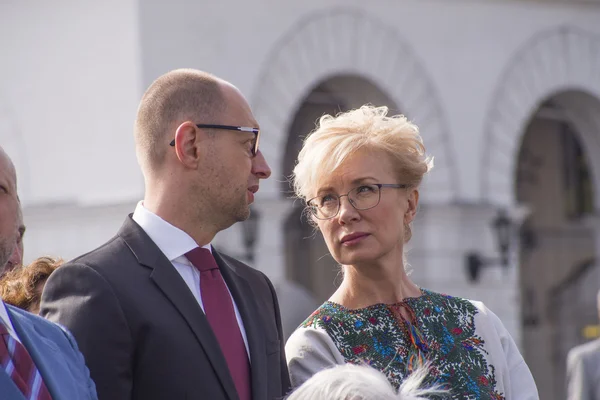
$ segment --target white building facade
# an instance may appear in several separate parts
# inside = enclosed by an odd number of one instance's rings
[[[110,238],[143,195],[143,182],[135,159],[132,129],[138,102],[146,87],[160,75],[175,68],[188,67],[209,71],[236,84],[248,98],[263,132],[261,148],[273,171],[272,178],[262,184],[254,208],[258,217],[250,264],[266,273],[278,288],[287,333],[332,292],[338,271],[321,240],[300,217],[301,205],[291,199],[287,181],[302,139],[320,115],[369,103],[387,106],[418,124],[429,153],[435,157],[435,167],[425,183],[408,259],[416,282],[429,289],[484,301],[500,317],[519,344],[536,378],[542,399],[564,399],[564,357],[568,348],[585,340],[581,333],[585,326],[596,323],[595,294],[600,284],[594,261],[600,252],[600,196],[593,195],[600,184],[600,1],[506,1],[482,0],[358,1],[354,0],[222,2],[132,0],[33,2],[6,0],[0,3],[0,143],[16,162],[27,227],[25,246],[26,262],[45,254],[68,259],[87,252]],[[467,253],[475,251],[487,258],[499,258],[496,234],[490,225],[500,210],[506,210],[513,225],[507,268],[484,267],[477,282],[470,281],[464,267]],[[219,234],[214,245],[229,253],[245,257],[244,233],[241,224]]]

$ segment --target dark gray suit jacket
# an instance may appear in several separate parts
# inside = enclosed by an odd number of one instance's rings
[[[65,325],[75,336],[95,382],[100,400],[196,399],[225,400],[238,400],[234,384],[217,341],[200,306],[182,278],[164,255],[130,215],[116,236],[101,247],[62,266],[52,274],[46,284],[42,297],[41,314],[47,318]],[[252,391],[254,400],[269,400],[283,397],[289,389],[289,379],[283,347],[284,342],[277,299],[273,286],[265,275],[236,260],[215,251],[213,253],[240,312],[247,336],[251,359]]]
[[[569,351],[567,359],[567,366],[568,400],[600,400],[600,338],[593,341],[576,347]]]

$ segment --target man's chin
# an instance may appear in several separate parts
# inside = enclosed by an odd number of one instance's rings
[[[234,212],[227,213],[228,218],[220,221],[221,223],[220,230],[225,230],[237,223],[246,221],[250,215],[250,210],[248,204],[244,208],[240,208]]]
[[[4,272],[5,273],[7,273],[12,271],[18,268],[19,266],[18,264],[14,264],[10,262],[9,262],[5,265]]]
[[[240,222],[246,221],[250,216],[251,213],[249,205],[248,205],[238,213],[238,216],[237,221]]]
[[[3,267],[0,267],[0,278],[4,277],[4,275],[10,271],[8,265],[4,265]]]
[[[5,262],[0,256],[0,277],[4,275],[5,273],[9,271],[9,264],[11,265],[13,264],[8,261],[9,257],[4,258]],[[0,255],[1,257],[1,253]]]

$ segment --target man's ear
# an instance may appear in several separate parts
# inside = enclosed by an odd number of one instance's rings
[[[176,129],[174,143],[175,141],[175,153],[180,162],[189,168],[196,169],[200,160],[199,143],[199,131],[193,123],[189,121],[187,121],[180,124]]]
[[[418,209],[419,195],[419,190],[415,188],[410,190],[407,197],[408,205],[407,209],[405,213],[404,222],[406,224],[410,224],[414,219],[416,215]]]

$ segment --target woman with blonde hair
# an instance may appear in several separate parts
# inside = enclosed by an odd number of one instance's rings
[[[343,278],[340,287],[291,335],[285,347],[293,386],[297,387],[322,370],[336,365],[365,363],[384,373],[395,388],[399,388],[406,377],[425,362],[431,363],[425,384],[443,384],[452,399],[538,400],[535,382],[513,340],[497,316],[480,302],[440,294],[419,287],[407,276],[404,247],[411,237],[411,224],[418,210],[420,182],[432,166],[417,127],[401,115],[389,117],[387,107],[364,106],[334,117],[327,115],[320,119],[318,127],[306,138],[294,171],[294,185],[297,196],[306,201],[309,218],[322,234],[333,258],[342,266]]]

